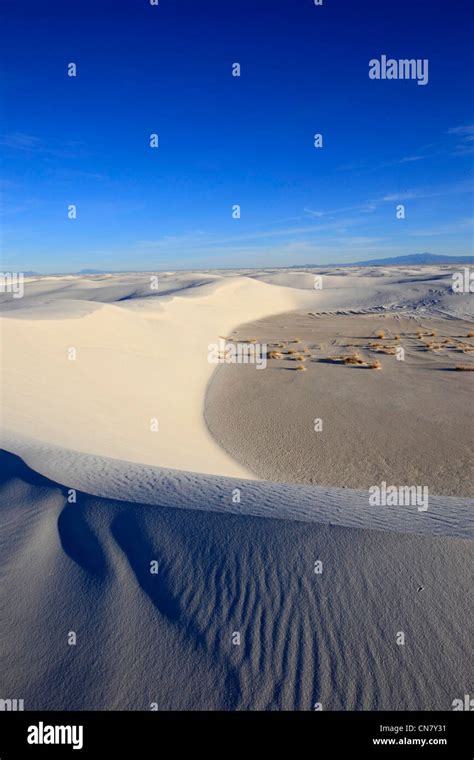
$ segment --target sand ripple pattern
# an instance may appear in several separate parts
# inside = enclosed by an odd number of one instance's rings
[[[424,536],[209,511],[164,506],[159,490],[155,490],[155,506],[98,498],[78,491],[76,504],[67,503],[67,489],[31,471],[17,456],[2,454],[3,472],[7,475],[0,490],[2,551],[0,555],[1,607],[10,614],[0,616],[2,691],[25,699],[25,709],[147,709],[155,701],[160,709],[309,710],[319,701],[325,710],[407,709],[412,710],[449,709],[453,699],[470,691],[465,663],[469,662],[470,638],[467,622],[469,564],[472,560],[472,542],[455,538]],[[77,646],[69,647],[65,639],[70,630],[77,632]],[[405,646],[396,645],[396,634],[405,632]],[[149,573],[152,560],[159,562],[158,575]],[[315,560],[323,561],[322,574],[314,573]],[[171,479],[160,481],[165,499]],[[232,643],[233,634],[240,633],[240,646]],[[208,494],[209,504],[220,490]]]

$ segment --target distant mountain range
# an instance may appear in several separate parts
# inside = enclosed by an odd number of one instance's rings
[[[83,269],[79,271],[75,274],[84,275],[88,275],[101,274],[110,273],[106,270],[96,269]]]
[[[437,255],[426,252],[422,253],[393,257],[368,260],[339,264],[328,264],[324,265],[329,267],[364,266],[408,265],[452,264],[474,264],[474,256],[460,256],[462,257]],[[308,265],[295,265],[290,268],[315,268],[323,265]]]
[[[327,267],[379,266],[388,266],[433,265],[438,264],[465,265],[474,264],[474,256],[449,256],[432,254],[428,252],[415,254],[345,263],[307,264],[303,264],[293,265],[289,267],[275,267],[283,269],[299,269]],[[118,274],[127,272],[131,270],[83,269],[73,274],[84,275]],[[26,276],[41,276],[41,273],[34,271],[28,271],[23,273]]]
[[[388,258],[369,260],[358,262],[352,265],[364,266],[369,265],[375,266],[382,265],[408,265],[444,264],[463,263],[465,264],[474,263],[474,256],[461,256],[463,257],[436,255],[426,252],[424,253],[414,254]]]

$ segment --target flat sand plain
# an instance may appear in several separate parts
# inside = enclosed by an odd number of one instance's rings
[[[226,364],[219,366],[209,385],[205,415],[210,431],[222,447],[241,464],[263,479],[354,488],[367,488],[382,481],[398,485],[426,485],[431,494],[469,496],[474,494],[472,451],[473,408],[472,401],[474,373],[455,369],[459,364],[474,367],[474,339],[468,336],[473,324],[463,320],[390,314],[313,315],[305,311],[258,320],[233,331],[229,337],[241,342],[253,337],[281,355],[268,361],[266,369],[258,370],[254,364]],[[364,364],[345,364],[338,358],[359,354]],[[378,370],[366,366],[378,361],[382,367]],[[402,361],[393,352],[402,347]],[[296,366],[304,366],[305,371],[297,371]]]

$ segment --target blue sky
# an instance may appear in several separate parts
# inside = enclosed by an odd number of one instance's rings
[[[466,1],[402,0],[324,0],[320,7],[311,0],[160,0],[157,8],[145,0],[83,0],[79,3],[5,0],[0,36],[2,67],[2,270],[57,272],[94,268],[110,270],[269,266],[350,261],[426,251],[464,256],[472,253],[472,219],[474,138],[472,33],[473,12]],[[369,61],[384,54],[394,58],[429,59],[429,82],[424,86],[412,80],[370,80]],[[150,133],[159,133],[159,149],[149,148]],[[313,134],[323,134],[323,149],[313,147]],[[77,205],[77,220],[67,219],[68,205]],[[66,76],[69,62],[77,63],[77,77]],[[230,75],[234,62],[241,63],[241,78]],[[232,205],[241,205],[241,219],[232,219]],[[405,205],[405,219],[396,219],[396,205]]]

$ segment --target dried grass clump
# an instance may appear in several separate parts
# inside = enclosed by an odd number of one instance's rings
[[[293,361],[305,362],[306,358],[304,355],[300,354],[297,354],[291,357],[292,362]]]
[[[470,338],[474,338],[474,332],[471,332],[467,333],[466,337]]]
[[[267,357],[270,359],[280,359],[283,357],[282,356],[281,352],[272,350],[267,353]]]
[[[382,329],[376,333],[376,337],[380,339],[384,339],[385,337],[385,331]]]
[[[369,369],[380,370],[382,367],[380,360],[379,361],[378,359],[373,362],[369,363],[368,366]]]
[[[354,353],[354,354],[343,357],[342,361],[346,365],[359,365],[366,364],[366,363],[358,353]]]
[[[460,371],[474,371],[474,365],[456,365],[455,368],[455,370]]]
[[[401,336],[397,334],[398,335],[393,336],[395,337],[392,339],[397,341],[401,339]]]
[[[374,343],[369,343],[368,348],[373,351],[377,352],[391,355],[395,355],[397,349],[395,346],[391,346],[386,344],[376,342]]]
[[[290,355],[293,355],[298,353],[298,350],[296,349],[288,349],[287,353]]]
[[[474,347],[472,346],[463,346],[463,350],[462,348],[463,353],[465,353],[474,352]]]
[[[302,371],[306,371],[306,367],[303,365],[299,365],[295,367],[295,370]]]
[[[362,358],[359,353],[352,353],[354,354],[343,356],[337,356],[331,357],[326,361],[342,363],[347,366],[353,366],[364,367],[370,369],[378,370],[382,368],[381,362],[377,359],[372,362],[369,362]]]

